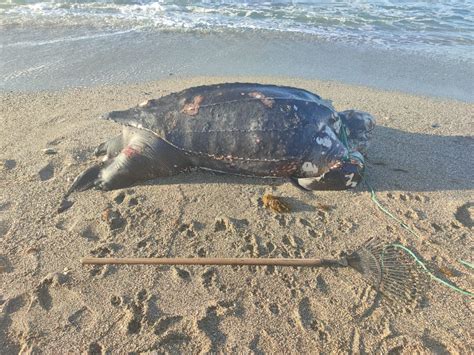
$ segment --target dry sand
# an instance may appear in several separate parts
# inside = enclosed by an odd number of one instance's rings
[[[320,352],[472,353],[472,300],[433,283],[415,313],[394,313],[385,301],[374,303],[377,293],[352,270],[255,267],[224,267],[80,266],[79,257],[90,256],[329,257],[337,257],[342,250],[352,250],[371,237],[405,242],[462,288],[473,289],[472,271],[458,263],[457,259],[472,261],[473,196],[473,104],[424,98],[334,83],[273,78],[181,78],[136,85],[75,89],[63,92],[1,93],[0,172],[0,353],[32,350],[47,353],[70,352],[163,352],[308,353]],[[97,119],[104,112],[130,107],[152,97],[157,97],[193,85],[225,81],[255,81],[301,86],[333,100],[337,110],[356,108],[374,113],[379,122],[370,152],[369,178],[383,203],[423,236],[419,239],[403,231],[374,206],[364,186],[353,191],[304,193],[286,182],[213,175],[202,171],[154,181],[113,192],[89,191],[71,196],[76,203],[62,215],[55,214],[59,201],[74,177],[92,162],[93,148],[120,131],[120,126]],[[279,215],[261,207],[259,200],[266,191],[284,198],[292,206],[292,213]],[[120,214],[122,223],[112,227],[102,220],[103,211],[108,207]],[[58,154],[44,154],[44,148],[53,148]],[[321,210],[319,203],[332,206],[329,211]]]

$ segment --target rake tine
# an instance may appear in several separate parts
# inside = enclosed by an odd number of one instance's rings
[[[417,300],[419,294],[421,274],[417,272],[417,268],[406,255],[399,250],[390,245],[385,245],[377,239],[370,239],[363,245],[348,257],[349,266],[355,269],[362,274],[363,278],[377,290],[383,294],[389,299],[407,305],[413,305]]]

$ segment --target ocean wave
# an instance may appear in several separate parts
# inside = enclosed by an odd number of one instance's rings
[[[220,1],[193,1],[179,0],[157,1],[107,0],[93,1],[81,0],[77,1],[65,0],[44,1],[40,2],[32,0],[0,0],[0,27],[59,26],[83,26],[106,29],[109,33],[145,28],[150,30],[191,31],[259,30],[302,33],[329,40],[339,40],[354,43],[365,43],[394,48],[403,47],[431,51],[438,51],[442,48],[453,48],[458,52],[468,56],[474,41],[474,3],[462,1],[432,1],[428,2],[412,1],[357,1],[260,1],[256,0],[238,1],[234,0]]]

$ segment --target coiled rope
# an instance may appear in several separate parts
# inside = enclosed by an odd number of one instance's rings
[[[402,250],[408,254],[417,263],[430,278],[443,285],[461,294],[473,297],[474,293],[468,291],[458,287],[452,283],[442,279],[433,274],[415,253],[404,245],[397,243],[393,243],[386,246],[387,247],[391,246]],[[389,211],[383,206],[377,198],[375,191],[372,187],[367,180],[367,176],[365,176],[364,181],[371,195],[371,200],[375,203],[378,208],[391,218],[397,222],[401,227],[417,237],[421,239],[421,236],[409,226],[405,223],[396,217]],[[472,264],[464,261],[460,260],[461,263],[467,266],[472,268]]]

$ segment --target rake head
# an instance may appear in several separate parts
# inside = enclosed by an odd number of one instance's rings
[[[410,308],[416,305],[422,290],[426,285],[426,279],[411,258],[402,250],[391,244],[384,244],[374,239],[371,239],[354,252],[346,257],[348,265],[362,274],[365,280],[373,286],[378,291],[389,299],[400,303]]]

